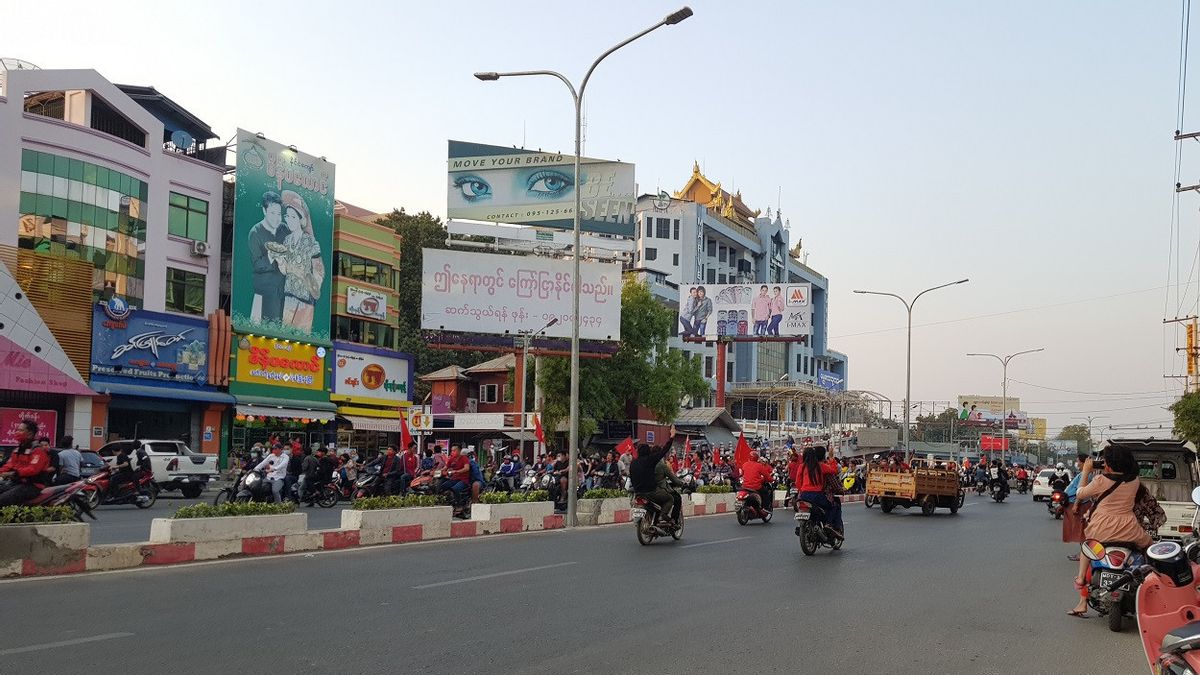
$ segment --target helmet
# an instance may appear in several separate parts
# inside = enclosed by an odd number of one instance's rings
[[[1065,465],[1061,462],[1058,462],[1060,463],[1057,463],[1055,468],[1061,470],[1065,469]]]

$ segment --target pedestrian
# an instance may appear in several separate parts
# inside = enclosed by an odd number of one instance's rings
[[[63,485],[79,481],[81,476],[82,453],[74,447],[74,440],[72,436],[68,435],[62,438],[61,449],[57,452],[58,462],[58,471],[55,481],[55,485]]]

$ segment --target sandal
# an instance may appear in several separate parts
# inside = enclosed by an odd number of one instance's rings
[[[1078,611],[1080,610],[1069,610],[1066,615],[1079,618],[1089,618],[1089,616],[1086,612],[1086,610]]]

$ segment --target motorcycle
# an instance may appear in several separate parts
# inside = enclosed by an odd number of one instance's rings
[[[156,501],[159,491],[151,470],[140,470],[134,480],[121,483],[115,492],[111,491],[112,477],[111,468],[106,465],[84,480],[83,491],[91,510],[101,505],[115,505],[132,504],[141,509],[151,508]]]
[[[1030,488],[1030,483],[1028,479],[1018,479],[1016,482],[1016,488],[1019,494],[1025,494]]]
[[[761,519],[764,524],[770,523],[773,514],[771,510],[765,508],[758,492],[742,488],[737,492],[735,506],[736,519],[739,525],[747,525],[751,519]]]
[[[990,488],[992,497],[996,503],[1002,503],[1006,497],[1008,492],[1005,488],[1008,486],[1001,486],[998,482],[993,484]]]
[[[691,494],[695,492],[699,485],[691,469],[684,469],[678,476],[682,484],[681,488],[682,494]]]
[[[634,495],[631,501],[631,519],[635,527],[638,541],[642,545],[648,545],[659,537],[670,536],[677,541],[681,539],[684,525],[684,519],[681,512],[675,519],[668,519],[664,517],[658,504],[648,498],[645,494],[640,493]]]
[[[1062,519],[1067,505],[1067,497],[1064,491],[1060,490],[1055,490],[1047,503],[1048,511],[1056,519]]]
[[[512,493],[516,488],[517,481],[519,476],[504,477],[498,473],[493,476],[490,486],[490,491]],[[513,482],[510,484],[510,480]]]
[[[299,503],[314,503],[323,508],[330,508],[334,506],[338,503],[340,496],[338,489],[335,485],[333,480],[320,485],[316,485],[306,489],[307,496],[299,494],[299,483],[292,486],[291,494],[287,497]]]
[[[1146,562],[1145,557],[1134,549],[1114,544],[1107,546],[1091,538],[1081,545],[1083,555],[1091,561],[1087,573],[1088,605],[1102,616],[1107,616],[1109,629],[1117,633],[1121,630],[1125,616],[1135,616],[1135,598],[1141,581],[1130,572],[1143,566]]]
[[[977,494],[981,496],[988,490],[988,486],[987,481],[983,480],[976,480],[975,485],[975,490]]]
[[[1200,673],[1200,622],[1200,592],[1196,589],[1195,579],[1200,576],[1200,543],[1192,536],[1183,547],[1176,541],[1161,541],[1151,545],[1146,552],[1148,564],[1130,571],[1127,576],[1140,583],[1136,598],[1137,619],[1144,650],[1151,672],[1178,675]],[[1192,492],[1192,501],[1200,507],[1200,487]],[[1199,512],[1193,519],[1193,529],[1200,520]],[[1124,583],[1124,577],[1111,585]]]
[[[813,556],[822,545],[836,551],[842,547],[844,537],[839,535],[825,523],[825,512],[822,508],[804,500],[797,500],[797,509],[795,515],[796,528],[795,533],[799,538],[802,552],[807,556]]]
[[[420,495],[434,495],[438,493],[443,475],[442,470],[434,470],[428,474],[418,476],[412,480],[409,486],[409,493]]]
[[[355,500],[369,497],[378,496],[383,493],[384,481],[381,474],[381,467],[377,464],[366,466],[359,472],[359,476],[355,482],[354,497]]]
[[[90,506],[88,497],[85,493],[86,482],[82,480],[68,484],[47,486],[21,506],[69,506],[73,511],[73,519],[82,523],[84,514],[95,521],[95,517]],[[0,481],[0,491],[6,490],[10,484],[4,481]]]

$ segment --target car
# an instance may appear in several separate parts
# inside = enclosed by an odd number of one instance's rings
[[[1055,472],[1055,468],[1041,470],[1034,479],[1032,485],[1032,496],[1034,501],[1041,501],[1042,499],[1049,498],[1052,492],[1049,479]],[[1070,469],[1066,469],[1068,480],[1073,479],[1073,474]]]
[[[200,496],[208,482],[218,477],[217,456],[194,453],[184,442],[172,440],[141,440],[112,441],[99,449],[97,454],[111,464],[120,450],[125,449],[138,456],[144,455],[149,458],[155,481],[162,491],[180,490],[185,498],[193,499]]]
[[[86,450],[81,451],[80,474],[81,478],[87,478],[93,475],[103,467],[107,463],[97,452]]]
[[[1130,450],[1137,464],[1141,483],[1159,503],[1166,516],[1166,521],[1158,531],[1159,536],[1168,539],[1182,539],[1192,534],[1192,520],[1197,507],[1191,500],[1191,492],[1200,484],[1196,448],[1192,443],[1183,440],[1146,438],[1126,439],[1107,440],[1106,445],[1123,446]]]

